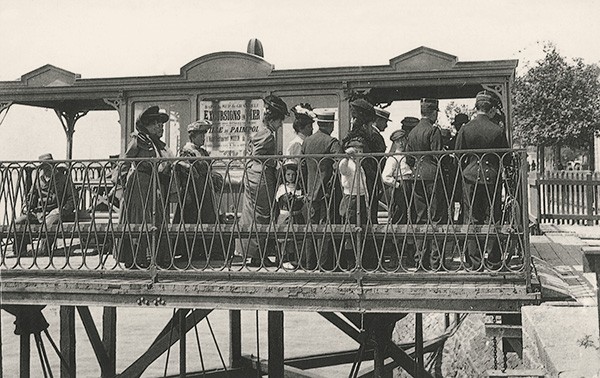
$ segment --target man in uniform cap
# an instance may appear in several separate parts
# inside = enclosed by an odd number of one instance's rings
[[[435,225],[445,221],[443,205],[443,189],[440,183],[442,179],[439,175],[439,155],[413,154],[406,157],[413,171],[415,179],[414,190],[415,222],[419,224],[426,224]],[[408,134],[407,152],[426,152],[442,150],[442,141],[440,129],[434,125],[438,117],[439,108],[437,99],[429,98],[423,98],[420,103],[421,119],[412,131]],[[440,260],[440,252],[433,240],[427,238],[422,245],[418,246],[415,257],[418,263],[423,264],[419,267],[425,269],[438,268]]]
[[[40,164],[35,177],[24,208],[24,213],[15,220],[15,224],[45,224],[46,230],[57,223],[75,220],[75,206],[76,202],[73,182],[66,172],[58,169],[50,152],[39,156]],[[17,237],[13,245],[13,253],[17,256],[23,257],[28,255],[43,256],[48,256],[51,252],[56,239],[56,235],[41,238],[36,250],[27,251],[27,246],[31,241],[29,235],[22,235]]]
[[[501,167],[503,160],[500,153],[489,152],[464,154],[461,159],[464,180],[463,195],[463,213],[467,224],[493,224],[501,220],[501,204],[502,176]],[[458,133],[456,140],[456,150],[484,150],[508,148],[508,141],[502,128],[490,120],[497,111],[493,93],[486,91],[477,93],[475,107],[477,112],[474,118],[463,126]],[[494,236],[490,235],[490,238],[483,237],[478,240],[471,238],[467,239],[466,266],[478,271],[483,269],[483,257],[487,252],[489,265],[493,268],[498,268],[501,263],[500,249]]]
[[[401,120],[402,129],[407,133],[407,136],[413,128],[419,123],[419,119],[415,117],[409,116],[408,116]]]
[[[333,158],[313,157],[307,156],[302,159],[302,164],[306,166],[307,176],[307,183],[306,194],[310,211],[309,222],[313,224],[332,224],[339,223],[339,203],[341,199],[341,193],[340,184],[335,173]],[[301,149],[302,155],[325,155],[342,153],[339,141],[330,135],[333,131],[335,119],[335,112],[327,111],[315,111],[318,130],[304,140]],[[321,264],[321,268],[332,269],[334,265],[333,260],[333,242],[327,238],[324,242],[317,240],[317,247],[324,246],[320,249],[321,257],[317,258],[313,245],[313,240],[307,242],[306,254],[301,264],[308,269],[316,269],[318,260]]]

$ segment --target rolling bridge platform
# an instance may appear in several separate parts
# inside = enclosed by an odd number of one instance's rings
[[[17,223],[40,162],[2,162],[0,194],[1,284],[3,309],[31,320],[41,307],[18,307],[51,304],[60,305],[60,341],[55,348],[60,356],[61,377],[75,377],[75,312],[80,316],[104,377],[136,377],[179,340],[180,347],[179,376],[241,377],[266,375],[273,377],[315,377],[310,368],[352,362],[351,376],[389,377],[399,365],[412,376],[430,376],[424,356],[442,348],[445,339],[423,340],[422,312],[516,314],[524,304],[540,303],[542,295],[531,261],[528,227],[526,154],[520,150],[412,154],[415,161],[426,157],[437,161],[439,167],[456,166],[454,173],[441,168],[436,174],[447,201],[459,199],[456,185],[462,178],[458,157],[488,157],[503,163],[511,173],[498,186],[503,201],[501,218],[484,225],[464,224],[448,205],[449,218],[440,224],[390,224],[387,214],[377,222],[348,220],[316,225],[241,224],[238,217],[242,207],[246,132],[260,124],[264,105],[261,99],[268,94],[279,94],[286,103],[310,102],[313,107],[335,109],[339,140],[349,132],[351,114],[347,98],[360,95],[379,105],[430,97],[442,99],[472,98],[483,89],[497,94],[504,115],[512,114],[510,96],[517,60],[464,62],[452,55],[423,46],[389,59],[389,64],[377,66],[279,70],[255,53],[220,52],[197,58],[181,67],[179,74],[144,77],[89,79],[50,64],[25,74],[18,81],[0,82],[0,114],[16,104],[55,110],[67,136],[67,160],[57,161],[53,169],[71,178],[76,199],[76,217],[53,225]],[[222,183],[206,180],[196,192],[211,193],[224,217],[215,223],[179,224],[173,215],[185,199],[167,205],[157,182],[159,161],[148,161],[153,182],[138,186],[148,190],[145,205],[152,208],[152,218],[123,223],[121,205],[109,196],[115,188],[110,173],[116,167],[139,162],[119,160],[71,161],[73,137],[77,122],[89,112],[114,112],[121,126],[121,154],[125,151],[137,116],[150,105],[158,105],[171,113],[164,140],[172,147],[181,135],[185,144],[185,125],[210,114],[216,127],[206,141],[212,157],[192,162],[222,175]],[[285,359],[283,349],[283,313],[288,310],[317,312],[356,342],[357,349],[346,353]],[[118,307],[171,308],[177,310],[144,354],[124,370],[116,371],[117,311]],[[185,335],[213,309],[229,309],[230,352],[227,368],[186,374]],[[268,360],[242,354],[240,310],[268,310]],[[42,329],[25,327],[20,337],[20,376],[30,375],[30,333],[34,335],[43,367],[51,365],[40,341]],[[500,249],[501,261],[474,267],[465,260],[466,241],[477,241],[480,260],[486,261],[486,247],[495,243]],[[390,329],[408,313],[415,313],[414,342],[398,345],[391,341]],[[265,240],[260,249],[261,266],[251,267],[239,258],[247,253],[243,240]],[[414,260],[414,250],[433,245],[442,257],[437,266]],[[187,252],[194,250],[194,240],[201,240],[204,259],[187,259],[178,246]],[[218,122],[220,112],[232,109],[240,113],[237,123]],[[103,306],[102,332],[96,325],[87,306]],[[291,128],[284,128],[277,141],[279,154],[290,140]],[[130,242],[135,261],[123,262],[120,248]],[[508,142],[512,145],[512,118],[506,115],[503,120]],[[459,316],[447,321],[446,338],[461,323]],[[282,155],[260,157],[265,164],[280,165]],[[291,269],[284,265],[289,245],[296,260]],[[361,371],[361,361],[373,360],[372,371]],[[40,241],[51,240],[55,248],[45,253]],[[175,170],[166,179],[168,187],[178,179]],[[341,209],[337,203],[329,203],[328,209],[336,214]],[[308,250],[317,255],[316,262],[305,259]],[[340,159],[345,156],[309,157],[313,159]],[[383,154],[358,158],[383,159]],[[322,259],[325,249],[333,262]],[[23,251],[13,248],[20,239]],[[409,204],[415,192],[407,193]]]
[[[0,285],[4,309],[15,314],[40,311],[41,305],[60,305],[62,376],[74,376],[73,368],[76,364],[74,341],[75,312],[79,313],[105,377],[116,376],[116,312],[121,307],[167,308],[175,310],[173,317],[142,356],[118,375],[124,377],[139,377],[147,367],[178,341],[185,343],[185,335],[213,310],[230,310],[231,364],[224,370],[212,371],[210,376],[245,376],[264,373],[271,377],[315,375],[287,364],[282,350],[284,311],[309,311],[318,313],[359,344],[359,349],[342,355],[308,356],[293,363],[304,368],[354,362],[350,376],[358,376],[361,361],[368,359],[374,360],[373,376],[388,377],[394,368],[401,367],[413,376],[432,376],[425,367],[424,355],[442,347],[445,339],[423,340],[421,313],[473,313],[517,315],[523,305],[540,303],[542,296],[536,275],[532,273],[529,238],[523,195],[524,171],[516,171],[513,181],[502,183],[504,208],[498,223],[485,225],[461,224],[454,215],[444,224],[392,224],[383,210],[377,223],[354,221],[319,224],[243,224],[235,214],[222,217],[214,224],[185,224],[174,221],[173,210],[183,202],[163,206],[169,216],[134,224],[122,222],[110,199],[97,194],[110,192],[109,167],[132,162],[123,160],[98,162],[64,161],[53,165],[53,173],[73,177],[73,191],[77,202],[75,218],[50,225],[16,221],[16,210],[7,214],[0,232],[3,241]],[[242,355],[240,339],[240,313],[243,309],[268,311],[268,362]],[[23,186],[30,182],[36,185],[36,162],[11,163],[4,177],[3,202],[8,209],[19,209],[23,199]],[[223,209],[240,209],[244,194],[226,162],[216,159],[211,166],[225,178],[219,186],[209,180],[207,185]],[[410,313],[416,313],[414,343],[402,346],[394,344],[390,337],[395,323]],[[479,242],[482,265],[475,267],[468,264],[464,252],[468,241]],[[416,261],[410,252],[419,248],[442,251],[437,265],[424,259]],[[255,267],[243,258],[250,239],[258,241],[261,264]],[[503,257],[496,265],[489,264],[483,252],[489,244],[495,244]],[[28,342],[22,338],[21,371],[24,377],[29,375]],[[104,307],[101,337],[88,306]],[[135,246],[132,261],[123,262],[120,254],[126,242]],[[163,205],[158,193],[146,202],[155,215]],[[186,376],[186,355],[183,349],[179,376]],[[460,323],[458,314],[453,323],[448,321],[448,336]],[[313,251],[317,259],[311,265],[306,251]],[[523,152],[507,150],[491,153],[515,155]],[[161,160],[144,162],[157,170]],[[193,254],[195,243],[200,243],[202,254]],[[331,262],[325,262],[326,249]]]

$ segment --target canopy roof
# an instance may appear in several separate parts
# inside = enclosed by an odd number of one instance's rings
[[[256,55],[237,52],[218,52],[202,56],[184,65],[178,75],[83,79],[81,75],[48,64],[25,74],[15,81],[0,81],[0,103],[19,104],[67,111],[116,110],[110,100],[125,97],[130,93],[155,95],[187,93],[190,89],[199,91],[217,88],[224,91],[239,92],[242,87],[246,91],[261,91],[277,89],[298,92],[305,90],[342,86],[346,89],[359,89],[374,88],[372,97],[379,102],[388,102],[398,100],[412,100],[428,96],[435,96],[441,99],[474,97],[481,88],[481,84],[508,83],[513,77],[518,60],[504,60],[460,62],[456,56],[425,47],[420,47],[390,59],[388,65],[301,69],[276,70],[273,65]]]

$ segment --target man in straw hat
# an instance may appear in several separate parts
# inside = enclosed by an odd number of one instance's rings
[[[313,224],[330,224],[339,223],[338,205],[341,198],[341,189],[334,168],[334,159],[330,158],[306,156],[302,161],[307,171],[307,181],[306,194],[310,211],[309,221]],[[315,111],[318,130],[304,140],[301,151],[302,155],[319,155],[340,154],[342,150],[338,139],[331,136],[334,128],[335,111]],[[306,251],[306,265],[309,270],[317,267],[317,261],[321,262],[321,267],[328,269],[333,269],[333,242],[327,239],[322,245],[319,241],[318,246],[324,245],[318,257],[312,247],[313,240],[308,241],[309,246]]]
[[[369,199],[370,218],[373,224],[378,224],[378,216],[379,202],[383,195],[383,184],[381,180],[381,173],[385,165],[386,158],[382,156],[370,158],[364,161],[365,169],[373,168],[376,170],[367,174],[368,179],[367,182],[370,189],[369,193],[372,198]],[[392,121],[390,118],[390,112],[384,109],[374,106],[375,118],[372,123],[372,137],[367,141],[369,153],[386,153],[386,145],[385,140],[381,133],[387,129],[388,123]]]
[[[39,156],[40,164],[24,208],[24,214],[16,218],[15,224],[45,224],[46,229],[61,222],[73,221],[75,217],[75,202],[74,187],[70,177],[57,167],[50,152]],[[28,236],[18,236],[13,245],[13,253],[18,257],[23,257],[28,255],[43,256],[49,255],[55,243],[56,235],[41,239],[36,249],[28,251],[27,246],[31,241]]]
[[[462,205],[466,224],[493,224],[501,220],[501,192],[502,188],[501,153],[491,153],[483,154],[465,154],[461,160],[462,164],[467,166],[463,169],[464,184]],[[502,127],[490,120],[497,112],[495,96],[490,92],[484,90],[477,94],[475,103],[476,113],[475,117],[461,128],[456,139],[456,150],[484,150],[508,148],[508,142]],[[483,270],[483,257],[487,253],[489,266],[493,269],[499,268],[501,264],[500,250],[496,239],[492,237],[488,238],[484,237],[478,241],[471,238],[467,239],[466,266],[474,270]],[[478,246],[485,246],[482,251]]]
[[[443,194],[440,182],[442,178],[438,176],[438,170],[439,156],[423,154],[409,155],[408,161],[413,171],[415,179],[414,193],[415,215],[415,223],[436,225],[444,220],[444,211],[442,201]],[[440,129],[434,125],[438,118],[439,106],[438,100],[433,98],[423,98],[420,102],[420,110],[422,118],[412,131],[408,134],[407,152],[425,152],[442,150],[442,141]],[[440,258],[437,243],[430,239],[426,239],[417,249],[416,258],[421,264],[420,268],[427,269],[436,269],[439,265]]]

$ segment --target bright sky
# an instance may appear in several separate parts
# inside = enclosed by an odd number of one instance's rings
[[[2,40],[0,51],[0,80],[16,80],[22,75],[48,63],[81,75],[85,78],[177,74],[181,66],[202,55],[219,51],[245,51],[249,38],[259,38],[263,45],[266,60],[275,65],[276,69],[387,64],[389,59],[422,45],[455,55],[462,61],[505,59],[520,59],[520,66],[539,57],[543,41],[553,41],[564,56],[584,58],[587,63],[600,62],[600,44],[596,42],[600,33],[600,1],[571,1],[549,0],[470,1],[428,0],[401,1],[305,0],[301,2],[224,0],[136,1],[109,0],[97,1],[65,0],[0,0],[0,33]],[[0,128],[0,160],[38,157],[43,152],[50,151],[64,157],[65,145],[61,126],[53,112],[41,110],[31,111],[16,106],[11,108]],[[75,158],[97,157],[97,151],[119,152],[119,138],[116,114],[108,120],[88,115],[78,122],[75,137]],[[104,128],[93,127],[102,121]]]

